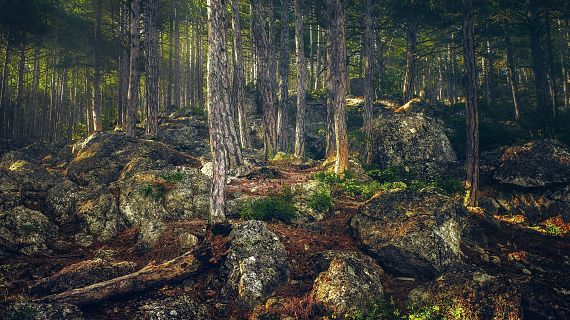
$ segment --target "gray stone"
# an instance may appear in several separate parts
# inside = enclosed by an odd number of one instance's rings
[[[31,254],[48,250],[48,245],[50,241],[54,239],[58,229],[54,224],[50,222],[48,218],[41,213],[21,206],[5,212],[0,212],[0,253],[5,252],[20,252],[26,254]]]
[[[160,299],[143,301],[139,310],[139,316],[135,319],[160,320],[207,320],[212,318],[206,306],[202,304],[195,299],[187,295],[182,294],[181,296],[171,297],[164,299]]]
[[[1,319],[10,320],[80,320],[84,319],[83,315],[77,306],[69,304],[47,303],[17,302],[7,306],[5,310],[1,311],[0,312]]]
[[[458,214],[462,206],[450,198],[431,191],[425,191],[417,193],[410,191],[400,191],[386,194],[369,202],[351,219],[351,225],[360,244],[365,250],[373,254],[383,267],[395,273],[413,276],[417,278],[430,278],[440,273],[449,267],[461,263],[462,254],[460,249],[462,230],[459,223]]]
[[[283,284],[287,281],[289,273],[289,267],[285,248],[275,233],[268,230],[266,223],[259,221],[247,221],[235,226],[229,237],[231,242],[228,255],[223,266],[228,280],[222,292],[228,299],[235,298],[239,304],[250,308],[262,303],[269,297]]]

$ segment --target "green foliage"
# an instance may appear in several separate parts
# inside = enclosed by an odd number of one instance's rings
[[[327,212],[332,208],[333,208],[334,204],[330,195],[326,190],[321,189],[316,192],[312,194],[308,202],[310,208],[314,210],[322,213]]]
[[[336,188],[349,195],[357,197],[358,196],[367,198],[371,197],[377,192],[381,190],[389,190],[396,187],[401,188],[402,184],[386,183],[381,183],[375,180],[372,180],[367,182],[363,182],[353,178],[349,171],[343,178],[333,173],[325,172],[319,172],[314,176],[316,180],[329,184],[332,187]]]
[[[348,320],[367,320],[390,319],[401,319],[401,314],[400,310],[396,307],[393,298],[389,301],[385,301],[384,299],[374,299],[369,303],[368,310],[364,315],[360,310],[356,309],[349,313],[345,318]]]
[[[383,299],[373,299],[368,305],[366,314],[357,309],[349,313],[345,318],[352,320],[373,320],[390,319],[413,320],[459,320],[464,318],[465,314],[464,310],[460,307],[455,306],[451,303],[445,303],[434,305],[409,306],[405,308],[398,308],[395,304],[394,300],[386,301]]]
[[[166,191],[162,186],[154,184],[145,184],[140,190],[141,194],[145,197],[158,201],[164,198]]]
[[[290,153],[279,151],[271,160],[272,163],[279,164],[289,164],[300,161],[299,160],[299,158],[298,158],[294,155]]]
[[[23,223],[20,227],[21,230],[27,232],[33,232],[38,230],[38,226],[32,223],[26,222],[28,223]]]
[[[256,220],[273,221],[277,220],[286,222],[290,222],[297,214],[296,208],[291,204],[292,196],[290,188],[279,195],[274,195],[264,198],[255,199],[245,205],[240,212],[240,217],[245,220]]]
[[[170,183],[175,184],[180,182],[184,179],[185,175],[183,172],[180,172],[177,171],[173,172],[167,172],[161,173],[160,172],[159,177]]]

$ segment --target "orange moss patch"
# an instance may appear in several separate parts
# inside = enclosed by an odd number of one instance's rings
[[[526,220],[524,216],[522,215],[494,215],[494,218],[500,221],[501,221],[513,224],[521,224],[525,222]]]

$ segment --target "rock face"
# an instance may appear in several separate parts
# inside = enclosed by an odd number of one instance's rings
[[[516,145],[505,148],[500,158],[500,163],[494,173],[493,178],[500,182],[525,187],[541,187],[570,182],[570,152],[559,142],[555,140],[538,140],[522,145]]]
[[[224,295],[230,299],[234,296],[239,304],[250,308],[262,303],[278,289],[288,279],[289,269],[286,250],[275,233],[268,230],[266,224],[260,221],[247,221],[240,224],[233,229],[230,235],[231,244],[229,253],[224,264],[224,269],[228,277],[227,282],[223,290]]]
[[[150,300],[144,301],[139,309],[140,316],[136,319],[159,320],[206,320],[211,319],[211,315],[205,305],[201,304],[191,297],[187,295],[182,295],[180,296],[157,300]]]
[[[209,140],[207,123],[205,117],[190,116],[168,121],[160,126],[157,139],[158,140],[172,146],[180,151],[189,152],[196,156],[200,156],[209,157]]]
[[[388,269],[397,274],[409,275],[420,278],[429,278],[434,276],[449,267],[459,263],[462,254],[460,247],[462,230],[458,222],[458,214],[462,207],[450,198],[431,191],[424,191],[420,193],[415,193],[411,191],[399,191],[383,195],[379,198],[374,199],[362,208],[351,220],[351,225],[359,242],[364,249],[373,254],[384,268]]]
[[[292,204],[296,208],[298,213],[293,222],[300,224],[311,222],[320,221],[327,215],[329,208],[322,207],[323,203],[317,203],[317,198],[326,198],[330,199],[331,194],[330,185],[314,180],[309,180],[309,181],[291,186],[291,191],[293,195]]]
[[[80,185],[87,185],[92,182],[106,184],[116,181],[121,175],[124,169],[141,161],[162,162],[174,165],[186,165],[199,167],[200,163],[195,159],[178,151],[167,145],[159,142],[138,139],[129,137],[121,133],[115,133],[107,132],[94,134],[75,147],[76,156],[68,166],[67,173],[69,178]]]
[[[18,302],[10,305],[4,310],[0,312],[0,318],[7,320],[22,320],[26,319],[41,320],[58,320],[62,319],[71,320],[80,320],[84,319],[83,315],[77,306],[69,304],[44,304],[28,302]]]
[[[336,252],[330,251],[324,252],[318,267],[324,271],[319,274],[314,282],[311,295],[316,303],[324,306],[326,310],[336,316],[342,316],[358,310],[361,314],[366,314],[368,307],[373,300],[383,298],[384,292],[381,280],[384,272],[380,266],[371,258],[358,252]]]
[[[89,285],[107,280],[127,274],[136,271],[137,267],[135,263],[126,261],[118,262],[110,262],[99,259],[87,260],[70,265],[66,267],[50,277],[42,279],[31,288],[31,294],[40,296],[58,293],[72,289],[84,287]]]
[[[5,253],[9,251],[14,252],[20,252],[26,254],[31,254],[48,250],[48,244],[55,236],[57,232],[57,227],[47,219],[48,218],[39,212],[20,206],[6,212],[0,212],[0,254]]]
[[[418,305],[439,306],[439,311],[445,318],[456,319],[519,319],[523,318],[521,307],[521,292],[516,286],[512,285],[508,278],[492,276],[480,271],[470,272],[466,271],[462,273],[447,274],[440,279],[418,287],[411,291],[409,298],[411,304]]]
[[[456,157],[449,140],[445,134],[441,125],[433,119],[417,113],[402,114],[398,113],[384,113],[381,117],[374,119],[372,132],[373,142],[372,159],[374,163],[378,163],[385,167],[393,166],[404,167],[416,173],[432,176],[442,172],[446,165],[455,161]]]

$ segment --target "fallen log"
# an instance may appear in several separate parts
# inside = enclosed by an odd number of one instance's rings
[[[36,300],[39,302],[55,302],[76,304],[80,305],[105,300],[117,296],[135,292],[141,291],[190,276],[198,270],[201,264],[190,251],[172,260],[160,264],[150,263],[139,271],[105,281],[97,283],[84,287],[70,290],[57,294],[47,296]]]

